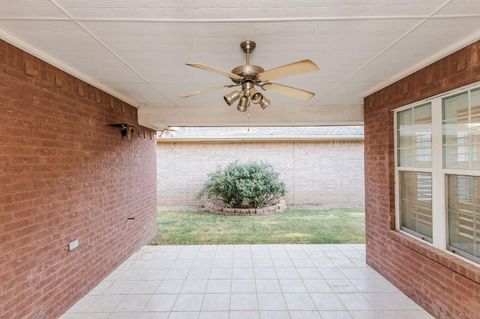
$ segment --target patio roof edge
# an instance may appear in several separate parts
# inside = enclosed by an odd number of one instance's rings
[[[332,135],[328,136],[298,136],[294,137],[290,136],[274,136],[276,137],[268,136],[243,137],[237,136],[228,137],[196,137],[174,138],[176,137],[168,138],[157,138],[157,143],[184,142],[216,142],[243,141],[250,142],[254,141],[259,142],[284,141],[364,141],[364,135]]]

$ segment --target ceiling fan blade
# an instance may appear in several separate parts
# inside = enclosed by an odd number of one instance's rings
[[[231,78],[231,79],[239,81],[243,79],[243,77],[230,72],[225,71],[221,69],[203,64],[191,63],[186,63],[186,65],[190,66],[204,70],[215,73]]]
[[[267,91],[269,91],[297,99],[306,101],[314,97],[315,93],[300,89],[284,85],[272,83],[267,83],[263,85],[262,84],[262,88]]]
[[[259,80],[264,81],[269,81],[290,76],[311,72],[320,70],[319,68],[312,60],[306,59],[271,69],[258,74],[257,76]]]
[[[159,137],[172,136],[176,134],[180,128],[179,127],[175,127],[169,126],[165,128],[158,131],[159,133]]]
[[[215,90],[223,88],[228,88],[236,86],[237,85],[224,84],[226,85],[220,85],[214,86],[207,88],[191,92],[187,94],[178,97],[182,98],[186,98],[199,94],[206,92]]]

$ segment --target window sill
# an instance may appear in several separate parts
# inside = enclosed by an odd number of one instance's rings
[[[428,258],[473,281],[480,284],[480,267],[472,264],[452,254],[438,250],[428,243],[424,243],[419,240],[410,237],[396,230],[392,230],[388,233],[392,239],[408,248],[413,250],[427,258]]]

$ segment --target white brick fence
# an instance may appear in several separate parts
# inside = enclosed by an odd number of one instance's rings
[[[192,209],[199,208],[201,204],[197,196],[207,178],[208,173],[235,160],[245,162],[250,160],[270,162],[280,174],[280,178],[285,182],[287,189],[286,201],[288,206],[355,207],[364,207],[364,178],[363,141],[283,141],[261,142],[254,141],[200,142],[170,142],[162,141],[157,144],[157,186],[158,204],[160,209]]]

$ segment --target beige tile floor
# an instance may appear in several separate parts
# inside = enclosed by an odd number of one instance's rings
[[[288,319],[420,319],[433,318],[365,263],[365,245],[197,245],[193,246],[144,246],[114,271],[87,295],[70,308],[60,319],[226,319]]]

